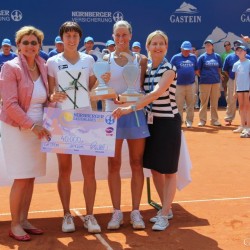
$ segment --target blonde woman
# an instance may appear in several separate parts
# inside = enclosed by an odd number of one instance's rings
[[[129,148],[130,165],[132,173],[131,184],[132,206],[131,219],[131,223],[134,229],[142,229],[146,227],[140,213],[139,208],[142,192],[144,180],[142,165],[142,160],[144,149],[145,139],[149,134],[144,113],[143,110],[139,110],[138,113],[139,127],[134,114],[128,114],[120,119],[118,121],[116,138],[115,157],[108,157],[108,180],[111,197],[114,210],[113,211],[112,217],[108,224],[108,229],[118,229],[123,222],[123,214],[120,207],[121,201],[121,180],[120,173],[122,156],[121,156],[123,141],[126,140]],[[128,63],[128,59],[124,56],[120,56],[120,52],[125,52],[131,55],[133,55],[130,49],[130,42],[132,38],[132,27],[127,21],[123,20],[115,23],[113,27],[113,37],[116,47],[115,51],[111,53],[110,60],[110,66],[111,78],[108,85],[115,89],[117,94],[122,94],[128,87],[123,77],[123,72],[124,66]],[[139,62],[136,58],[132,63],[141,68],[141,77],[138,77],[135,88],[139,91],[144,78],[147,62],[147,58],[145,57]],[[129,104],[118,102],[120,101],[106,100],[106,111],[112,111],[118,107],[122,106],[126,106]]]
[[[9,232],[9,236],[20,241],[27,241],[31,239],[30,234],[43,234],[42,230],[35,227],[28,220],[28,213],[32,197],[35,178],[46,174],[46,155],[40,151],[40,139],[45,138],[49,140],[50,134],[42,125],[43,111],[44,107],[47,103],[48,97],[47,71],[45,66],[45,62],[42,58],[38,56],[44,36],[43,32],[31,26],[25,26],[16,32],[16,43],[18,50],[18,57],[5,63],[0,74],[0,86],[3,103],[2,111],[0,117],[2,124],[2,141],[8,176],[13,180],[13,182],[10,194],[11,228]]]
[[[146,138],[146,142],[143,160],[143,164],[144,168],[151,169],[154,183],[162,204],[162,208],[151,221],[155,222],[152,228],[154,230],[165,230],[169,224],[168,219],[172,218],[171,205],[175,195],[176,189],[176,172],[177,172],[181,140],[181,118],[178,111],[175,99],[176,83],[176,68],[168,62],[165,57],[168,47],[168,37],[164,32],[157,30],[148,35],[146,42],[146,48],[148,52],[148,56],[152,62],[148,67],[144,83],[144,88],[147,94],[133,105],[114,110],[113,115],[116,118],[132,113],[136,112],[146,106],[148,126],[149,127],[150,137]]]

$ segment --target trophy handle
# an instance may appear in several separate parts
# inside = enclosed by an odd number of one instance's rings
[[[139,66],[141,62],[141,60],[142,58],[140,53],[136,52],[133,52],[135,56],[138,61]]]
[[[130,53],[124,52],[122,52],[118,55],[123,56],[124,56],[128,59],[128,63],[133,63],[133,62],[135,58],[135,56],[128,54]]]
[[[103,49],[102,52],[95,50],[91,50],[90,53],[91,54],[96,56],[97,58],[97,62],[101,62],[105,61],[103,58],[107,53],[110,57],[110,51],[107,49]]]

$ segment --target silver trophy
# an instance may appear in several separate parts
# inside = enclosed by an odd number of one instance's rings
[[[104,52],[94,51],[89,52],[94,55],[98,58],[93,67],[93,71],[95,75],[98,80],[98,86],[92,90],[91,89],[90,95],[90,99],[94,101],[97,100],[101,100],[113,98],[116,98],[116,94],[113,88],[110,87],[106,85],[105,81],[101,78],[102,75],[110,71],[110,65],[107,61],[103,60],[103,56],[106,54]]]
[[[135,102],[143,96],[144,94],[136,90],[136,83],[140,74],[140,67],[134,64],[133,62],[135,59],[136,55],[133,56],[125,52],[121,52],[120,55],[120,56],[124,56],[128,59],[128,63],[124,66],[123,71],[123,77],[128,87],[126,91],[119,95],[119,100],[122,102]]]

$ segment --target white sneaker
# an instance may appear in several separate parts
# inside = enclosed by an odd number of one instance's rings
[[[201,127],[205,126],[206,122],[204,121],[200,121],[198,124],[199,127]]]
[[[250,136],[250,129],[248,128],[244,128],[240,135],[241,138],[249,138]]]
[[[157,221],[157,217],[161,215],[161,210],[162,212],[161,208],[157,213],[157,215],[151,218],[150,219],[149,221],[153,223],[155,223]],[[172,209],[170,209],[168,215],[167,214],[168,220],[173,219],[173,214]]]
[[[108,224],[107,229],[111,229],[111,230],[115,229],[119,229],[121,227],[119,226],[123,224],[123,212],[122,214],[121,210],[119,210],[115,209],[113,212],[112,217]]]
[[[221,126],[221,123],[218,121],[214,121],[216,122],[211,122],[211,125],[216,126]]]
[[[97,221],[93,215],[86,215],[84,218],[84,227],[89,230],[87,231],[90,233],[100,233],[101,231],[101,229],[97,222]]]
[[[186,127],[188,128],[192,128],[192,122],[188,121],[184,122],[186,123]]]
[[[233,133],[242,133],[244,129],[244,127],[243,126],[239,126],[237,129],[233,130]]]
[[[72,215],[69,213],[65,214],[65,215],[63,219],[62,226],[62,232],[74,232],[75,230],[74,220],[72,219],[74,219]]]
[[[130,215],[131,220],[130,222],[132,225],[134,229],[143,229],[145,228],[145,224],[142,218],[144,218],[141,215],[139,210],[133,210]]]
[[[160,231],[164,230],[169,226],[168,217],[166,216],[159,216],[158,215],[157,220],[153,226],[152,229],[155,230]]]
[[[250,138],[250,136],[249,132],[245,132],[247,133],[241,133],[240,138]]]

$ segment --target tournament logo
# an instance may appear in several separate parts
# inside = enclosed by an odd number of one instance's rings
[[[170,17],[170,22],[173,23],[201,23],[201,16],[199,15],[194,15],[198,13],[199,13],[198,9],[194,6],[188,3],[184,2],[180,5],[180,7],[176,9],[172,15]]]
[[[105,122],[110,125],[114,124],[115,121],[113,116],[111,115],[107,115],[105,118]]]
[[[241,22],[250,22],[250,8],[249,8],[244,12],[243,13],[241,16]]]
[[[113,13],[110,11],[89,11],[75,10],[71,12],[72,20],[72,21],[76,22],[95,23],[112,23],[113,21],[116,22],[124,19],[124,14],[119,11],[117,11]]]
[[[113,19],[115,22],[120,21],[124,19],[124,15],[120,12],[118,11],[113,14]]]
[[[13,10],[13,11],[4,9],[0,9],[0,22],[7,22],[14,21],[16,22],[21,21],[21,20],[23,16],[22,12],[19,10]]]
[[[190,14],[194,14],[199,12],[196,7],[188,3],[185,2],[184,1],[178,9],[175,9],[177,10],[173,13],[181,13]]]
[[[14,21],[19,21],[22,19],[22,15],[23,16],[21,11],[17,10],[13,10],[11,13],[11,19]]]

